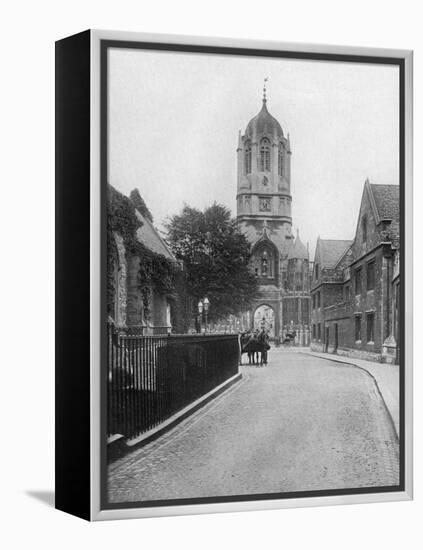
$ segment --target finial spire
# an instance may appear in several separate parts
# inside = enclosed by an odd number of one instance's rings
[[[266,97],[266,84],[268,80],[268,77],[264,78],[263,95],[263,101],[265,104],[267,100]]]

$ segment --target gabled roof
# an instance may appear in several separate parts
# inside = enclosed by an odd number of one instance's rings
[[[399,185],[391,185],[369,184],[369,188],[373,197],[376,209],[379,219],[378,221],[386,220],[399,221]]]
[[[142,226],[137,229],[137,239],[153,252],[160,254],[173,261],[176,262],[176,259],[165,242],[161,237],[152,223],[135,208],[136,217],[142,222]]]
[[[321,267],[326,267],[331,268],[335,267],[338,262],[344,255],[348,249],[351,245],[353,241],[349,240],[321,239],[319,237],[316,247],[316,256],[319,249],[320,263]]]

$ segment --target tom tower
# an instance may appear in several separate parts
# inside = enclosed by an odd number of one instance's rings
[[[294,238],[292,232],[291,157],[292,153],[289,134],[285,135],[279,121],[269,113],[267,105],[266,86],[264,86],[261,111],[248,123],[244,134],[239,132],[237,152],[237,219],[241,229],[248,239],[252,246],[251,266],[259,282],[260,298],[256,300],[251,311],[246,314],[243,321],[251,328],[265,327],[273,340],[280,341],[286,332],[295,328],[299,334],[298,342],[308,346],[310,310],[310,273],[308,248],[300,240],[298,229]]]

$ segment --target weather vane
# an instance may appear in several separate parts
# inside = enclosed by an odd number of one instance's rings
[[[263,100],[266,100],[266,84],[268,80],[268,77],[264,78],[263,95]]]

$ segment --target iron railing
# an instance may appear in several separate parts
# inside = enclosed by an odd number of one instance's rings
[[[150,327],[147,327],[143,325],[134,325],[121,330],[121,332],[129,336],[133,336],[156,335],[166,335],[171,332],[171,327],[167,325]]]
[[[108,379],[107,383],[108,413],[108,436],[118,433],[131,439],[156,426],[238,372],[239,356],[238,339],[236,335],[177,335],[145,336],[116,329],[113,324],[108,324]]]

